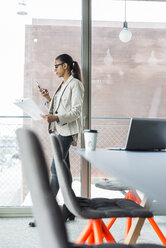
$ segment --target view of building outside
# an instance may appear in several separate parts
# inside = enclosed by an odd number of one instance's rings
[[[153,8],[152,10],[148,6],[144,6],[144,10],[149,9],[148,15],[142,15],[142,19],[134,20],[137,16],[136,12],[141,11],[140,4],[134,12],[128,11],[129,27],[132,33],[132,38],[130,42],[126,43],[122,43],[119,39],[119,33],[122,28],[123,17],[123,1],[108,1],[106,0],[102,1],[102,7],[106,11],[101,11],[101,1],[94,0],[92,3],[92,96],[91,108],[92,116],[92,128],[99,130],[97,147],[120,146],[124,146],[126,139],[129,123],[131,117],[160,117],[165,118],[166,114],[166,102],[165,98],[166,90],[165,74],[166,54],[166,36],[165,32],[166,24],[166,20],[162,19],[163,6],[160,2],[160,17],[158,17],[159,22],[150,20],[149,12],[154,15],[154,9],[159,9],[159,5],[152,4]],[[1,77],[4,84],[4,93],[1,92],[2,98],[2,102],[0,111],[1,115],[0,123],[2,132],[0,134],[0,177],[3,181],[0,193],[0,206],[20,206],[24,200],[27,190],[23,177],[15,135],[15,130],[19,127],[23,126],[30,127],[38,134],[43,146],[49,167],[52,158],[52,154],[49,137],[47,130],[47,124],[42,121],[34,121],[28,117],[19,119],[3,118],[6,116],[22,116],[23,114],[18,108],[13,105],[14,98],[28,97],[32,98],[46,114],[47,112],[44,106],[44,101],[41,96],[35,83],[36,79],[43,88],[47,88],[52,96],[60,81],[56,76],[54,70],[54,60],[56,56],[62,53],[69,53],[81,66],[81,6],[78,12],[77,18],[75,18],[71,8],[70,18],[61,8],[59,12],[57,4],[56,15],[44,16],[45,15],[34,16],[31,21],[26,21],[21,25],[17,19],[17,24],[22,36],[19,41],[13,34],[13,40],[9,38],[11,33],[8,31],[6,51],[7,60],[4,54],[4,62],[1,67],[2,70]],[[80,178],[80,158],[71,149],[71,161],[73,178],[79,180]],[[96,170],[92,169],[92,182],[95,182],[98,178],[106,176]],[[109,2],[117,3],[119,10],[122,14],[115,17],[114,5],[109,9]],[[137,1],[129,1],[132,8]],[[11,44],[12,40],[16,45],[11,51]],[[77,4],[73,1],[73,6]],[[64,0],[63,3],[69,4]],[[5,185],[9,185],[8,189]]]
[[[166,55],[165,51],[166,45],[165,41],[166,37],[165,31],[166,25],[160,25],[155,26],[155,24],[131,23],[132,38],[130,42],[126,43],[122,43],[118,38],[119,33],[121,29],[114,27],[114,23],[94,23],[93,26],[92,77],[92,116],[113,117],[166,117],[166,96],[166,73],[165,69],[166,63]]]

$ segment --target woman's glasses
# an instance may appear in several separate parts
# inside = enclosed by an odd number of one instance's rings
[[[65,64],[63,63],[59,63],[61,64],[56,64],[54,65],[55,67],[56,70],[59,66]]]

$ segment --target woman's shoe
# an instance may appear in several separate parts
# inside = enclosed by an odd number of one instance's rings
[[[33,222],[29,222],[29,226],[32,227],[36,227],[36,222],[34,220]]]
[[[64,222],[68,221],[67,220],[71,221],[75,219],[75,217],[68,209],[65,204],[64,204],[62,208],[62,213]]]

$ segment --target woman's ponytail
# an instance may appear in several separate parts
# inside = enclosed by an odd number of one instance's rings
[[[79,79],[81,82],[81,71],[79,65],[76,61],[73,61],[73,68],[71,72],[72,72],[73,77]]]

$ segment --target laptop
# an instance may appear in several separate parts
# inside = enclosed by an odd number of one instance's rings
[[[127,139],[126,144],[126,146],[121,148],[116,148],[110,147],[107,149],[112,150],[124,150],[145,151],[154,151],[166,149],[166,119],[152,118],[132,118],[130,122]]]

